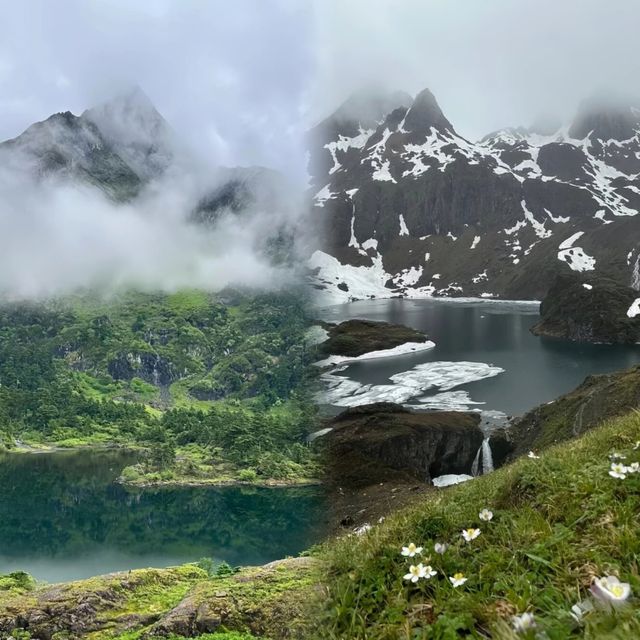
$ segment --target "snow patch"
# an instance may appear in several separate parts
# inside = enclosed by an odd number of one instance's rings
[[[439,488],[442,488],[458,484],[469,481],[474,479],[473,476],[466,474],[443,474],[445,475],[438,476],[432,479],[433,485]]]
[[[427,339],[425,342],[408,342],[392,348],[368,352],[359,356],[353,357],[334,355],[313,364],[319,367],[323,367],[374,359],[405,355],[411,353],[415,353],[431,349],[435,347],[435,343]]]
[[[324,148],[328,149],[332,157],[334,163],[332,167],[329,171],[329,175],[331,175],[340,169],[341,165],[337,157],[337,152],[339,151],[343,153],[347,151],[351,148],[355,148],[359,149],[363,148],[368,140],[374,132],[374,129],[364,130],[360,126],[358,135],[351,137],[340,135],[337,141],[330,142],[324,145]]]
[[[595,270],[596,261],[594,257],[587,255],[581,247],[574,247],[573,244],[585,233],[581,231],[574,234],[560,244],[557,256],[559,260],[567,263],[572,270],[580,272]]]
[[[314,197],[315,202],[315,206],[320,207],[324,207],[325,202],[336,197],[336,193],[331,192],[330,188],[330,184],[326,184],[322,189],[318,191]]]
[[[627,311],[627,316],[630,318],[634,318],[640,315],[640,298],[637,298],[632,304]]]
[[[444,411],[468,411],[471,405],[477,405],[486,404],[483,402],[476,402],[471,399],[469,393],[463,390],[451,391],[436,394],[432,396],[424,397],[417,399],[420,403],[421,408]]]
[[[399,214],[399,225],[400,229],[399,234],[401,236],[410,236],[409,231],[406,225],[405,220],[403,214]]]

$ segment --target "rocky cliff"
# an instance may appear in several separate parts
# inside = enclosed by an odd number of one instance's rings
[[[560,274],[556,279],[540,306],[541,319],[532,329],[533,334],[581,342],[604,343],[640,343],[640,306],[636,301],[640,302],[640,297],[637,291],[607,278],[586,278],[578,274]]]

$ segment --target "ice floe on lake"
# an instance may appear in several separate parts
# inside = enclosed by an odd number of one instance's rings
[[[465,391],[454,393],[445,393],[458,386],[498,375],[505,371],[502,368],[484,363],[463,361],[457,362],[438,361],[420,364],[408,370],[389,376],[390,384],[370,384],[362,383],[340,374],[349,366],[345,364],[320,375],[325,388],[316,396],[319,402],[341,407],[353,407],[378,402],[391,402],[403,404],[422,395],[418,400],[423,408],[447,410],[466,410],[479,403],[473,402]],[[440,392],[430,397],[422,396],[428,389],[436,389]]]
[[[431,349],[435,347],[435,342],[427,340],[423,342],[408,342],[392,348],[368,352],[359,356],[351,357],[334,355],[315,363],[315,365],[321,367],[344,364],[358,361],[397,356],[409,354]]]

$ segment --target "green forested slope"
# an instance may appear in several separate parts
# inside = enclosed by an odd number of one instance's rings
[[[152,457],[146,467],[128,471],[130,481],[141,475],[156,481],[182,475],[229,479],[244,469],[245,478],[287,478],[309,475],[315,471],[303,437],[312,427],[314,410],[307,393],[307,354],[303,337],[307,326],[303,301],[298,293],[252,293],[229,291],[214,295],[198,291],[185,291],[171,295],[130,293],[106,300],[84,295],[41,303],[10,304],[0,307],[0,433],[6,446],[43,443],[67,446],[96,443],[139,444],[151,449]],[[172,459],[177,446],[179,462],[177,468]]]

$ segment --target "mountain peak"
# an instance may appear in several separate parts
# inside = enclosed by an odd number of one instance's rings
[[[432,128],[443,131],[455,132],[454,128],[444,115],[433,93],[428,89],[423,89],[415,98],[406,116],[405,127],[408,131],[415,132],[427,132]]]
[[[569,135],[573,138],[582,139],[591,134],[597,139],[606,140],[614,139],[619,141],[631,138],[640,127],[640,110],[632,106],[638,102],[626,97],[604,93],[599,93],[592,96],[581,103],[576,116],[569,130]]]
[[[374,128],[391,112],[399,107],[409,107],[412,102],[412,97],[407,93],[400,91],[390,91],[374,86],[367,86],[353,93],[334,113],[330,118],[339,122],[357,122],[364,128]]]
[[[172,133],[170,127],[143,90],[139,86],[135,85],[105,102],[82,113],[82,119],[94,124],[109,143],[117,147],[120,155],[140,176],[149,178],[159,173],[167,167],[172,157],[171,145]]]

